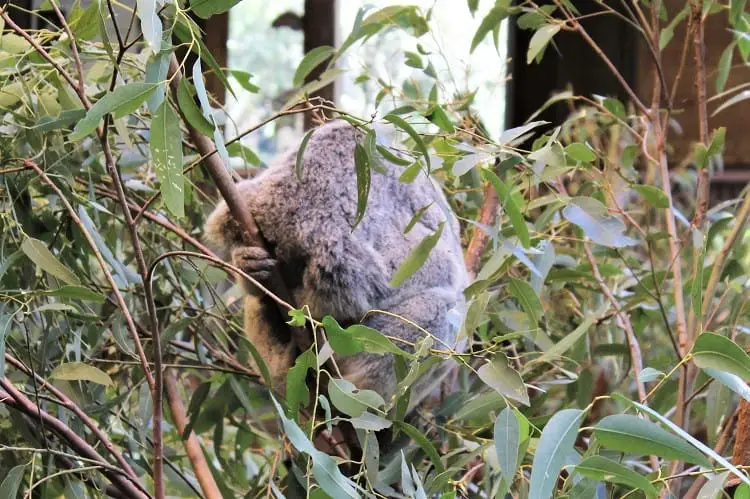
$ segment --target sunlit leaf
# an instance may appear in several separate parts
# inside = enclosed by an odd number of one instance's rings
[[[314,48],[307,53],[299,64],[293,78],[293,86],[300,86],[304,81],[305,77],[332,55],[334,51],[333,47],[327,46],[319,46]]]
[[[531,64],[538,55],[542,53],[545,48],[550,41],[561,29],[561,25],[557,24],[547,24],[536,30],[529,43],[526,60],[527,64]]]
[[[199,18],[207,19],[214,15],[228,11],[232,7],[240,2],[242,0],[190,0],[190,8]]]

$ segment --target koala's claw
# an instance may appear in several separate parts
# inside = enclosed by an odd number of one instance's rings
[[[261,281],[267,281],[270,277],[272,271],[276,264],[276,260],[264,249],[259,247],[239,247],[232,250],[232,261],[234,265],[255,279]]]

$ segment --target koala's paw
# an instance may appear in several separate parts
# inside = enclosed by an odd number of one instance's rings
[[[237,267],[258,281],[266,281],[270,278],[272,270],[276,264],[276,260],[271,258],[271,256],[265,249],[258,247],[248,246],[246,247],[237,247],[232,250],[232,263]]]

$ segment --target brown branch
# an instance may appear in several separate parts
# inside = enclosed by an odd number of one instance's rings
[[[117,450],[105,432],[101,430],[98,426],[79,406],[63,393],[31,369],[17,359],[6,353],[5,356],[6,361],[30,377],[33,376],[40,384],[40,389],[46,389],[58,399],[58,403],[76,415],[91,431],[94,435],[104,446],[107,450],[116,460],[122,468],[133,480],[137,480],[138,476],[129,464]]]
[[[605,64],[613,75],[617,80],[628,95],[633,103],[643,115],[648,115],[649,111],[637,95],[631,86],[597,43],[591,37],[586,30],[576,18],[568,10],[560,0],[555,0],[555,3],[558,7],[566,16],[566,20],[570,23],[570,27],[565,27],[569,30],[577,31],[586,42]]]
[[[164,379],[168,402],[174,423],[181,437],[186,453],[204,496],[208,499],[221,499],[222,496],[206,460],[199,441],[195,433],[191,431],[187,438],[184,434],[188,423],[184,406],[178,392],[176,373],[175,369],[170,369],[165,372]]]
[[[102,468],[102,472],[110,481],[116,487],[130,498],[137,499],[145,499],[151,496],[141,491],[131,480],[124,471],[114,467],[105,460],[98,452],[60,420],[42,410],[22,393],[9,381],[5,378],[0,378],[0,402],[21,412],[36,421],[41,420],[46,428],[50,429],[69,446],[81,456],[94,461]]]
[[[264,241],[259,229],[235,185],[233,180],[222,160],[215,152],[215,147],[211,140],[206,137],[184,120],[188,129],[192,142],[204,158],[204,165],[213,179],[231,214],[243,230],[246,244],[263,245]],[[270,287],[286,302],[291,303],[291,295],[276,268],[269,282]],[[176,57],[173,53],[170,58],[168,77],[172,91],[176,92],[182,77],[181,70]],[[292,337],[297,347],[304,352],[312,343],[309,331],[304,328],[291,328]],[[282,314],[286,314],[286,310],[282,310]]]
[[[494,225],[496,219],[499,203],[499,199],[498,194],[491,183],[487,182],[483,191],[484,199],[477,222],[480,225],[476,225],[473,230],[472,237],[466,250],[465,263],[467,269],[472,279],[476,276],[481,261],[481,257],[489,241],[489,235],[481,225],[490,226]]]
[[[746,224],[750,218],[750,191],[745,196],[743,203],[737,213],[734,226],[732,230],[726,239],[724,244],[714,261],[712,269],[703,297],[708,302],[712,300],[715,290],[723,270],[725,261],[737,240],[744,230]],[[718,302],[708,316],[713,317],[716,313],[720,304]],[[708,327],[708,323],[706,323],[705,327]]]
[[[705,26],[702,11],[703,2],[692,0],[691,5],[691,18],[692,38],[695,66],[696,79],[695,83],[698,112],[699,138],[700,142],[708,147],[709,136],[708,127],[706,76],[706,62],[704,38],[704,30]],[[699,168],[698,176],[697,199],[697,208],[692,223],[693,227],[701,227],[708,207],[709,187],[709,168]]]
[[[65,18],[58,5],[56,0],[50,0],[51,5],[52,5],[61,24],[69,39],[75,65],[79,76],[78,85],[76,88],[79,95],[85,95],[84,78],[84,74],[82,65],[75,38]]]

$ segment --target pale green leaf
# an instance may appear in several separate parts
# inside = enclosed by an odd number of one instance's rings
[[[94,366],[89,365],[81,362],[68,362],[58,366],[48,375],[52,379],[56,379],[72,381],[88,381],[107,386],[113,386],[114,384],[112,380],[108,374]]]
[[[68,284],[76,285],[80,284],[78,277],[69,269],[60,262],[41,240],[31,238],[26,238],[21,245],[21,249],[33,263],[43,270]]]
[[[170,212],[179,218],[184,216],[184,186],[183,169],[182,140],[179,122],[179,117],[169,104],[169,101],[165,99],[155,113],[151,124],[150,149],[157,176],[160,182],[160,189],[166,205]]]
[[[574,451],[574,445],[582,419],[582,411],[575,409],[564,409],[553,415],[544,428],[537,446],[532,465],[529,496],[530,499],[551,499],[561,469],[567,463],[569,454]]]

